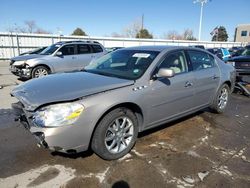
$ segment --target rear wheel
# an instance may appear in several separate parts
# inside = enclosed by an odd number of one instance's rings
[[[229,86],[227,84],[223,84],[219,89],[213,102],[213,103],[210,108],[217,113],[222,113],[224,112],[229,100],[230,92]]]
[[[32,78],[37,78],[45,76],[49,74],[49,69],[47,67],[43,66],[39,66],[35,67],[32,71]]]
[[[118,108],[108,113],[102,120],[101,120],[96,129],[94,133],[91,145],[93,151],[102,158],[108,160],[112,160],[117,159],[127,154],[131,150],[135,143],[138,133],[138,126],[137,119],[134,113],[130,110],[126,108]]]

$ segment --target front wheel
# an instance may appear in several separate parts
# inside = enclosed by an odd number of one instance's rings
[[[32,78],[37,78],[45,76],[49,74],[49,69],[47,67],[43,66],[39,66],[35,67],[32,71]]]
[[[227,84],[223,84],[219,89],[217,92],[216,96],[213,102],[213,103],[210,108],[217,113],[222,113],[224,112],[229,100],[230,90],[228,85]]]
[[[108,160],[112,160],[117,159],[127,154],[131,150],[135,143],[138,133],[138,124],[137,119],[134,113],[130,110],[126,108],[118,108],[108,113],[102,120],[101,120],[96,129],[94,133],[91,145],[93,151],[102,158]]]

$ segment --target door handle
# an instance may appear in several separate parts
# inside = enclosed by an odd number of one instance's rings
[[[185,84],[186,89],[187,88],[193,86],[193,83],[189,81],[188,80]]]
[[[218,79],[220,77],[216,75],[214,75],[213,74],[212,79]]]
[[[76,57],[72,57],[72,59],[76,59]]]

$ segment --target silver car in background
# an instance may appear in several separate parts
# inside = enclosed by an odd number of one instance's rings
[[[37,139],[40,145],[55,151],[70,153],[80,152],[90,148],[98,155],[104,159],[110,160],[120,158],[129,152],[135,144],[138,133],[174,120],[208,107],[221,114],[228,104],[229,96],[234,87],[235,79],[235,69],[230,64],[226,64],[218,58],[205,50],[186,47],[152,46],[142,46],[140,47],[125,48],[108,54],[89,64],[82,72],[51,75],[29,81],[15,88],[10,94],[20,100],[13,107],[19,120]]]
[[[28,79],[32,78],[36,78],[50,74],[54,73],[63,72],[78,71],[82,69],[90,63],[91,61],[100,57],[107,53],[104,47],[100,43],[93,41],[69,41],[65,42],[59,42],[48,47],[38,54],[34,54],[11,59],[10,67],[10,71],[14,74],[22,78],[26,78]]]

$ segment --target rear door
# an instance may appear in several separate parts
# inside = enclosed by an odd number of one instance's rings
[[[195,98],[194,103],[197,108],[208,105],[213,99],[216,93],[220,79],[220,72],[217,64],[214,58],[214,57],[207,53],[202,51],[192,50],[188,50],[187,52],[192,66],[194,78],[195,96]]]
[[[96,59],[104,55],[104,51],[102,47],[100,45],[96,44],[92,44],[90,45],[91,47],[93,52],[92,59]]]
[[[93,55],[90,45],[86,44],[77,44],[77,66],[78,70],[81,70],[82,69],[90,63],[93,57]]]

